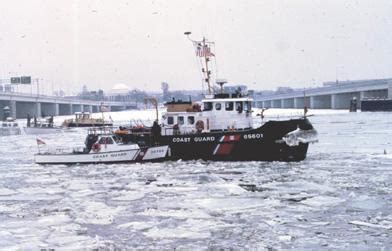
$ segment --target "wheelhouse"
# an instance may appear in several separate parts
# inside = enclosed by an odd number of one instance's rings
[[[167,112],[162,117],[162,135],[202,133],[231,130],[244,130],[252,128],[253,124],[251,113],[252,111],[252,99],[245,97],[234,97],[218,95],[213,96],[215,97],[203,99],[201,103],[181,102],[172,101],[166,104],[167,108]]]

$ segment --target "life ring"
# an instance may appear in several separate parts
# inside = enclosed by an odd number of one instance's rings
[[[200,132],[204,130],[204,122],[201,120],[199,120],[197,121],[195,126],[197,131],[201,131]]]
[[[101,145],[97,143],[94,143],[92,146],[92,150],[95,154],[96,153],[100,152],[101,148]]]
[[[128,134],[128,131],[126,130],[117,130],[113,133],[118,134]]]

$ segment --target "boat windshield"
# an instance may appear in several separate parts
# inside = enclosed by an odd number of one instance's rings
[[[115,135],[111,137],[113,138],[113,139],[117,144],[122,143],[121,138]]]
[[[98,143],[101,144],[114,144],[114,142],[112,138],[110,137],[102,137],[99,141]]]

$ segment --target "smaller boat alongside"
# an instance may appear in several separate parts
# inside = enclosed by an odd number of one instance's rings
[[[52,116],[45,120],[37,120],[35,117],[32,125],[30,120],[31,120],[30,116],[28,116],[27,121],[27,126],[23,128],[25,134],[30,135],[50,134],[56,133],[60,133],[63,131],[61,127],[54,126],[53,120],[53,116]]]
[[[92,118],[91,114],[88,112],[77,112],[73,115],[76,117],[72,119],[68,119],[63,122],[63,126],[66,127],[88,127],[107,126],[112,126],[113,124],[112,122],[106,121],[102,118]]]
[[[39,153],[35,155],[35,163],[40,164],[73,164],[112,163],[122,163],[149,162],[163,160],[170,156],[170,150],[168,145],[153,146],[145,147],[131,142],[124,144],[120,138],[116,136],[110,128],[104,128],[93,128],[89,129],[85,142],[85,147],[75,148],[68,152],[63,149],[55,149],[54,151],[44,150],[40,149],[47,144],[38,138],[37,141]]]

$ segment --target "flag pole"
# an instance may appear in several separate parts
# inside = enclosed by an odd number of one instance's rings
[[[213,94],[213,89],[211,85],[211,70],[209,69],[209,65],[210,57],[215,55],[211,53],[209,45],[214,43],[212,42],[207,41],[205,37],[200,41],[195,41],[190,38],[191,32],[187,31],[189,32],[184,32],[184,33],[193,44],[197,44],[201,47],[196,49],[196,53],[198,57],[203,57],[204,59],[204,66],[203,64],[203,60],[201,60],[202,71],[203,75],[203,82],[206,82],[208,86],[208,94]]]
[[[36,137],[37,148],[38,150],[38,154],[40,154],[40,149],[38,141],[38,137]]]

